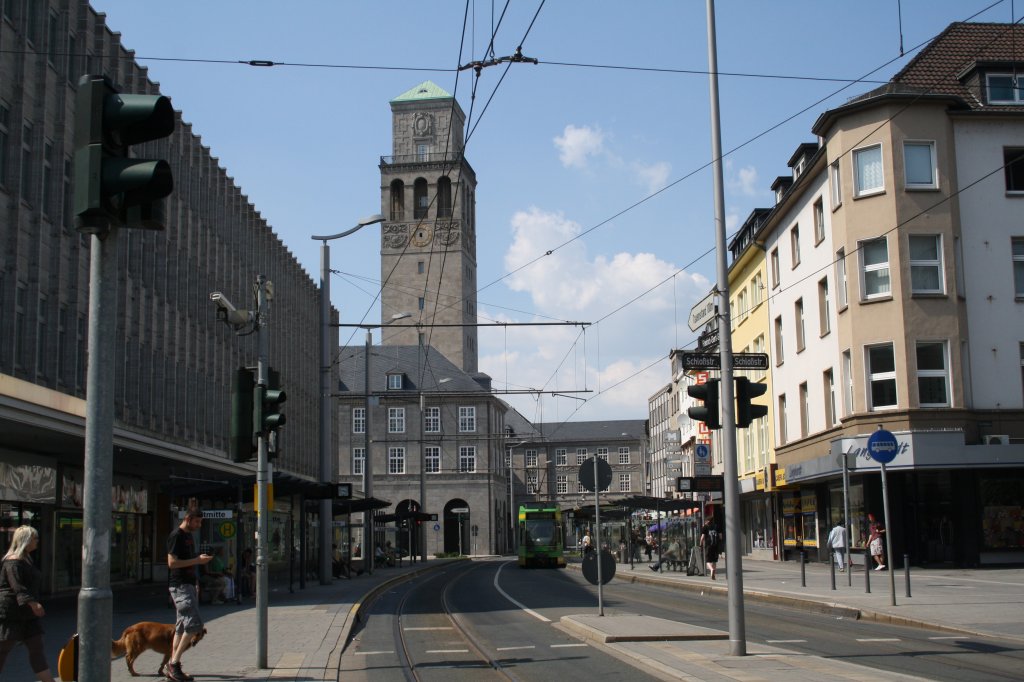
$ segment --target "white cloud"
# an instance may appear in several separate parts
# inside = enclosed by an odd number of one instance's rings
[[[758,188],[759,178],[756,168],[752,166],[745,166],[734,172],[733,164],[727,162],[726,169],[729,175],[728,184],[731,189],[746,196],[756,196],[762,193]]]
[[[598,127],[584,126],[580,127],[570,124],[565,127],[562,136],[556,136],[553,141],[558,149],[561,162],[566,167],[586,168],[589,157],[602,153],[604,146],[604,132]]]
[[[653,193],[665,187],[668,181],[671,170],[671,164],[663,161],[650,164],[644,164],[640,162],[634,162],[633,167],[641,182],[646,185],[648,193]]]
[[[575,396],[595,399],[585,404],[574,419],[617,418],[646,418],[647,398],[669,379],[668,352],[678,344],[687,344],[692,340],[686,322],[690,306],[706,294],[712,284],[699,273],[675,273],[678,267],[649,252],[590,255],[583,239],[553,249],[580,234],[580,226],[560,213],[533,208],[515,213],[511,221],[513,237],[505,257],[506,270],[513,273],[503,281],[513,290],[530,297],[537,321],[570,320],[594,323],[590,327],[556,326],[480,328],[480,369],[492,376],[496,389],[508,383],[512,389],[589,390]],[[566,418],[583,404],[578,399],[507,395],[506,399],[532,420],[552,421]],[[482,309],[481,314],[491,320],[504,317]],[[653,362],[655,368],[633,376]]]

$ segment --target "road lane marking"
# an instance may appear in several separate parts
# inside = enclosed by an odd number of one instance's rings
[[[809,641],[805,639],[770,639],[765,642],[769,644],[790,643],[806,643]]]
[[[863,643],[876,642],[898,642],[902,641],[898,638],[859,638],[855,640]]]
[[[510,562],[501,565],[495,575],[493,583],[496,590],[509,601],[525,612],[533,616],[543,622],[548,623],[552,621],[550,619],[527,607],[513,598],[500,587],[498,583],[498,579],[503,568]]]
[[[354,655],[361,655],[365,656],[374,655],[390,655],[394,654],[394,651],[356,651]]]
[[[928,638],[930,640],[966,640],[971,638],[968,636],[933,636]]]
[[[503,647],[499,647],[495,650],[500,651],[510,651],[514,650],[535,649],[535,645],[525,645],[527,646]]]
[[[587,647],[588,645],[584,643],[570,643],[566,644],[552,644],[550,648],[566,648],[583,647]]]
[[[426,650],[426,653],[431,654],[437,654],[460,653],[468,653],[468,649],[451,649],[447,650]]]

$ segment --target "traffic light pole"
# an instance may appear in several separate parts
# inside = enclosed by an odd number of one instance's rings
[[[257,460],[258,520],[256,543],[257,613],[257,668],[267,669],[268,653],[268,592],[269,588],[268,571],[269,507],[269,486],[270,480],[268,447],[269,433],[260,423],[255,426],[259,429]],[[257,278],[257,317],[256,315],[258,352],[257,385],[265,388],[268,384],[269,375],[268,366],[269,347],[267,278],[260,274]],[[258,396],[262,397],[263,392],[258,390]],[[262,415],[262,406],[257,408]]]
[[[110,589],[110,554],[112,523],[112,468],[114,405],[113,395],[114,363],[117,316],[117,241],[118,229],[112,226],[103,238],[95,234],[91,237],[90,290],[88,338],[87,395],[85,431],[82,572],[82,586],[78,594],[79,678],[82,682],[110,681],[110,643],[112,636],[112,593]]]
[[[720,298],[718,328],[722,330],[720,334],[721,373],[720,396],[725,489],[726,545],[730,655],[746,656],[745,624],[744,620],[739,487],[737,475],[733,366],[731,335],[731,316],[729,296],[725,215],[723,181],[714,0],[707,0],[707,19],[712,155],[715,213],[717,289]]]

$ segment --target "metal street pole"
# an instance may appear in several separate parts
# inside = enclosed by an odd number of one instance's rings
[[[853,571],[851,566],[852,532],[849,509],[849,468],[848,459],[851,452],[846,452],[842,454],[843,460],[843,489],[844,511],[844,524],[846,528],[847,539],[846,546],[846,562],[848,565],[842,568],[847,569],[848,586],[852,588],[852,575]],[[864,558],[867,559],[867,551]]]
[[[79,673],[81,682],[103,682],[111,680],[110,645],[112,623],[112,593],[110,589],[110,554],[112,523],[112,465],[114,412],[113,387],[117,310],[117,226],[112,226],[104,237],[93,233],[91,241],[86,420],[85,425],[82,585],[78,595]]]
[[[890,583],[891,606],[896,606],[895,587],[895,577],[893,565],[893,561],[891,533],[889,505],[889,500],[887,488],[887,472],[885,462],[880,462],[883,503],[883,509],[885,530],[886,552],[886,558]]]
[[[731,316],[729,296],[720,121],[714,0],[707,0],[707,19],[709,74],[709,87],[712,134],[712,158],[714,190],[717,276],[717,288],[720,298],[719,340],[721,359],[720,403],[722,408],[722,434],[724,469],[728,603],[730,650],[731,655],[746,656],[741,547],[741,527],[739,486],[737,474],[735,417],[731,330]]]
[[[327,240],[323,239],[321,246],[321,301],[320,312],[321,324],[320,347],[320,439],[319,468],[320,480],[324,483],[333,483],[332,444],[331,373],[330,324],[330,248]],[[333,574],[331,550],[333,542],[333,500],[329,498],[320,500],[319,514],[320,532],[320,557],[319,568],[321,585],[330,585]]]
[[[364,398],[365,402],[364,439],[364,495],[367,500],[373,498],[373,461],[370,450],[371,444],[371,415],[370,376],[371,363],[370,358],[372,342],[372,330],[367,327],[365,340],[364,363]],[[367,509],[364,513],[364,543],[363,554],[367,573],[372,576],[375,557],[375,546],[373,542],[373,510]]]
[[[425,421],[425,404],[424,395],[420,392],[420,490],[419,494],[420,498],[420,512],[423,513],[428,508],[426,498],[426,466],[424,437]],[[426,526],[422,518],[418,524],[419,531],[417,539],[420,544],[421,552],[421,561],[425,563],[427,559],[426,536]]]
[[[268,552],[269,524],[269,485],[270,481],[268,447],[269,435],[261,424],[256,424],[259,430],[257,468],[258,510],[258,529],[256,541],[257,599],[257,667],[265,670],[268,666],[268,601],[269,579]],[[268,370],[269,344],[268,324],[269,306],[266,289],[268,281],[262,274],[257,277],[257,338],[258,348],[257,385],[266,389],[270,375]],[[257,396],[261,397],[264,392],[258,391]]]
[[[600,485],[598,471],[598,458],[595,453],[593,460],[594,476],[593,474],[594,486],[595,514],[595,529],[594,538],[592,542],[596,548],[598,593],[599,616],[604,616],[603,603],[603,588],[601,542],[600,543],[601,533],[599,503]]]

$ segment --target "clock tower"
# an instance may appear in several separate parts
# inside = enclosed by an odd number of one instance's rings
[[[475,173],[463,155],[465,115],[454,97],[429,80],[391,100],[393,140],[392,156],[380,158],[383,225],[381,246],[382,318],[386,323],[395,313],[411,313],[411,318],[381,329],[384,345],[430,345],[465,372],[476,373],[478,364],[476,304]],[[421,327],[399,326],[419,321]]]

